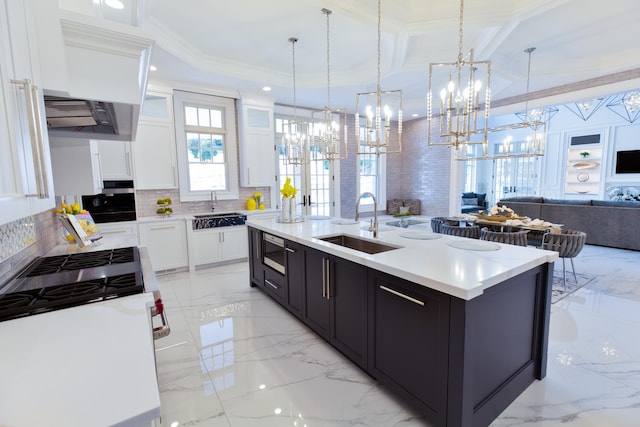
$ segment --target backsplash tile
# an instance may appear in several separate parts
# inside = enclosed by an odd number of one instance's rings
[[[0,262],[6,260],[17,253],[36,242],[35,225],[33,216],[29,216],[0,226]]]

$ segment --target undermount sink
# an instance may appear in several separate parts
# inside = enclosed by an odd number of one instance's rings
[[[342,234],[338,235],[323,237],[317,237],[318,239],[334,244],[370,254],[375,254],[401,248],[398,246],[394,246],[360,238],[353,236]]]
[[[192,220],[192,226],[194,230],[206,229],[220,227],[239,225],[244,225],[246,220],[246,215],[235,212],[229,213],[214,213],[194,215],[195,219]]]

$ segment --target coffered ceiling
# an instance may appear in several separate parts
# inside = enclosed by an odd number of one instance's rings
[[[377,75],[377,0],[234,0],[152,0],[142,7],[141,24],[158,40],[152,61],[159,69],[151,77],[230,88],[241,93],[260,93],[264,85],[274,88],[270,94],[277,103],[293,104],[293,64],[290,37],[296,37],[296,73],[297,105],[322,108],[327,102],[326,18],[320,9],[331,8],[331,106],[354,110],[356,92],[375,90]],[[640,49],[634,35],[640,13],[640,0],[464,0],[464,51],[474,47],[477,59],[492,60],[492,95],[494,102],[526,94],[527,59],[526,48],[536,47],[531,64],[530,92],[543,91],[538,103],[556,103],[640,87]],[[455,62],[458,49],[459,2],[454,0],[382,0],[382,35],[381,58],[382,89],[404,89],[405,117],[413,113],[424,115],[429,62]],[[549,97],[549,92],[571,92]]]

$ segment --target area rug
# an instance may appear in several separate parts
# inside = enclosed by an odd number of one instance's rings
[[[558,272],[554,272],[552,292],[552,303],[556,303],[594,280],[595,277],[588,275],[577,273],[577,284],[574,278],[572,271],[567,271],[567,276],[566,289],[564,288],[562,272]]]

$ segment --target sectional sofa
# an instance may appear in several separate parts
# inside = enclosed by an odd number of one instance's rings
[[[555,223],[563,224],[564,228],[586,232],[588,244],[634,250],[640,250],[640,202],[632,201],[578,200],[566,200],[550,199],[539,197],[515,197],[501,200],[498,204],[507,206],[514,210],[518,215],[527,216],[533,219],[538,218]]]

